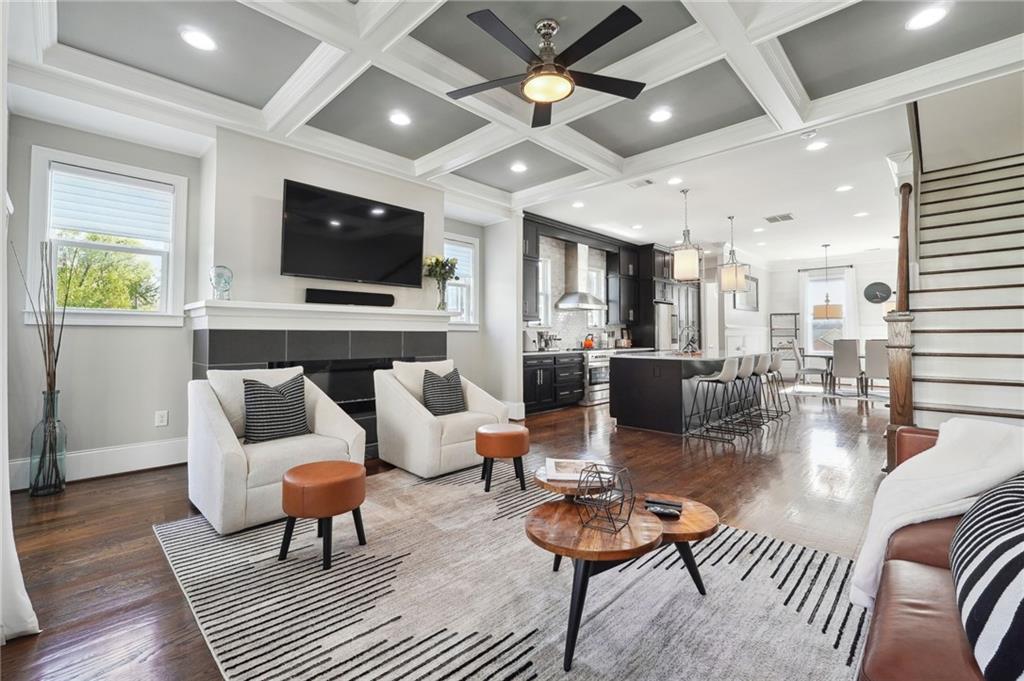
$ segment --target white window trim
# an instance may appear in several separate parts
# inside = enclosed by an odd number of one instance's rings
[[[174,220],[170,245],[162,285],[166,287],[166,309],[158,312],[140,311],[68,309],[64,323],[69,326],[184,326],[183,310],[185,293],[188,178],[172,174],[40,146],[33,145],[31,153],[28,248],[22,258],[31,292],[38,290],[41,272],[38,254],[39,244],[47,238],[51,163],[60,163],[147,180],[172,186],[174,190]],[[37,324],[31,311],[30,298],[26,295],[24,321],[26,325]]]
[[[444,232],[443,241],[456,241],[470,246],[473,250],[473,272],[474,284],[472,288],[473,306],[476,313],[476,321],[469,322],[449,321],[449,331],[464,332],[474,332],[479,331],[479,326],[482,315],[480,288],[483,281],[480,268],[480,242],[478,238],[451,232]]]

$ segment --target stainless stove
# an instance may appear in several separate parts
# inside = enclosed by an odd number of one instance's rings
[[[584,390],[583,399],[579,404],[589,406],[607,403],[609,399],[610,363],[611,352],[599,350],[588,350],[583,353],[584,381]]]

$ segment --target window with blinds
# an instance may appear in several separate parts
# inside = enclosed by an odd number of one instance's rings
[[[463,240],[456,237],[446,237],[444,244],[444,258],[457,258],[456,279],[448,282],[446,292],[447,309],[453,312],[452,322],[476,324],[479,317],[478,308],[477,271],[477,246],[475,241]]]
[[[55,245],[58,300],[67,300],[68,308],[161,312],[167,310],[167,287],[168,263],[173,237],[175,198],[173,185],[51,161],[49,169],[47,236]]]

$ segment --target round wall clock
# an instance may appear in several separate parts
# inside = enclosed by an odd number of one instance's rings
[[[864,296],[866,300],[872,303],[879,304],[886,302],[892,295],[892,290],[889,285],[883,282],[874,282],[865,287],[864,292]]]

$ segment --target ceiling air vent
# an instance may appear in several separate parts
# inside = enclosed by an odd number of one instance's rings
[[[786,214],[781,214],[770,216],[765,217],[766,222],[771,223],[775,223],[793,221],[794,219],[791,213],[784,213]]]
[[[653,180],[648,178],[638,180],[628,183],[629,188],[637,189],[655,184]]]

